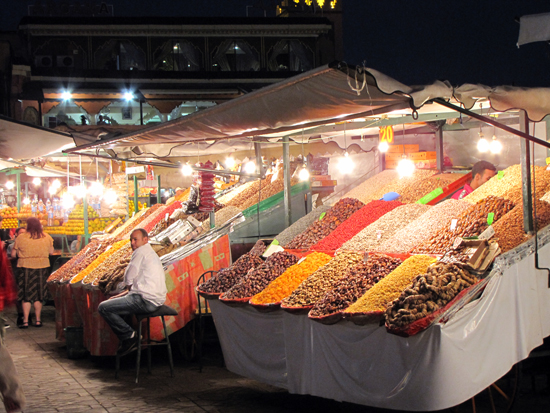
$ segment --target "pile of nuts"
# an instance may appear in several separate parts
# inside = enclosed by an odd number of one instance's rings
[[[320,221],[316,221],[303,233],[295,237],[285,248],[293,249],[309,248],[328,235],[355,212],[364,206],[364,204],[356,199],[348,198],[343,198],[332,207]]]
[[[229,205],[239,207],[238,204],[233,203],[233,200],[239,196],[242,193],[246,191],[251,187],[254,186],[257,181],[250,181],[244,183],[237,187],[231,190],[217,199],[220,202],[225,205]]]
[[[303,217],[298,220],[275,237],[275,238],[283,248],[298,235],[302,233],[312,224],[316,221],[318,221],[320,216],[323,212],[327,212],[331,207],[328,205],[323,205],[318,207]]]
[[[471,204],[475,204],[479,201],[491,195],[501,197],[512,188],[521,187],[522,183],[521,169],[521,165],[513,165],[503,170],[501,179],[497,174],[488,181],[463,198],[466,201],[470,202]]]
[[[503,198],[491,196],[482,199],[475,205],[463,212],[458,220],[454,229],[451,229],[451,225],[441,228],[433,237],[414,248],[413,253],[421,253],[444,254],[452,245],[457,237],[470,237],[480,235],[488,226],[487,220],[489,212],[494,214],[493,222],[496,222],[513,208],[514,204],[510,201]]]
[[[210,213],[211,212],[198,212],[191,215],[196,219],[201,222],[203,222],[208,219],[209,219]],[[213,202],[213,212],[217,212],[225,207],[226,206],[222,204],[215,200]]]
[[[215,213],[215,218],[214,222],[216,227],[222,226],[224,224],[229,220],[241,212],[239,208],[232,206],[228,206],[221,209]],[[202,227],[204,231],[208,231],[210,228],[210,218],[208,218],[202,223]]]
[[[334,288],[338,283],[342,276],[346,274],[348,269],[356,265],[363,259],[363,254],[357,253],[343,252],[335,256],[330,262],[313,273],[294,290],[289,296],[282,300],[282,306],[287,307],[309,307],[324,296],[326,292]]]
[[[284,273],[273,281],[262,291],[251,298],[250,303],[255,304],[272,304],[277,303],[289,295],[309,276],[321,267],[327,264],[333,257],[323,253],[311,253],[301,262],[288,268]]]
[[[241,299],[254,296],[268,286],[268,284],[284,273],[286,269],[298,262],[298,256],[284,251],[274,253],[268,257],[264,263],[250,271],[246,275],[240,279],[238,283],[221,295],[219,299]]]
[[[54,272],[48,277],[47,282],[60,281],[64,280],[69,281],[72,277],[68,278],[68,274],[72,268],[79,265],[86,257],[89,252],[98,248],[102,243],[94,238],[87,246],[83,248],[74,256],[67,262],[56,271]]]
[[[523,205],[519,204],[514,209],[495,224],[493,226],[495,233],[495,238],[498,242],[502,252],[506,252],[516,247],[531,238],[524,232],[523,211]],[[550,204],[543,201],[535,201],[534,206],[536,213],[535,221],[537,226],[537,231],[550,224]]]
[[[365,203],[378,198],[373,198],[372,195],[390,183],[399,179],[399,173],[395,170],[387,169],[369,178],[347,193],[343,197],[355,198]]]
[[[377,254],[370,254],[367,260],[358,264],[354,267],[350,269],[346,275],[341,278],[343,282],[325,294],[323,298],[315,303],[314,307],[309,311],[309,316],[318,317],[324,316],[343,311],[358,300],[362,296],[373,286],[400,265],[403,262],[397,258],[392,258],[385,255]]]
[[[383,243],[390,238],[399,230],[429,210],[432,206],[417,204],[408,204],[397,207],[381,217],[376,221],[358,233],[348,241],[342,245],[342,250],[355,251],[374,251]]]
[[[412,203],[418,201],[424,196],[439,188],[443,188],[450,184],[459,178],[461,175],[451,174],[444,174],[426,178],[404,189],[399,200],[404,203]]]
[[[113,245],[102,253],[92,262],[84,269],[77,274],[71,281],[71,283],[75,283],[81,281],[84,283],[88,283],[92,281],[88,278],[90,273],[97,269],[98,267],[102,267],[103,262],[109,257],[116,252],[125,245],[129,247],[130,243],[130,240],[123,240],[114,243]]]
[[[381,199],[386,193],[391,192],[395,192],[399,194],[404,193],[407,188],[413,187],[418,184],[422,180],[431,176],[437,172],[429,170],[416,169],[411,177],[403,177],[396,180],[383,187],[376,192],[372,193],[368,200],[372,200]]]
[[[449,199],[434,206],[426,212],[403,228],[399,230],[389,239],[377,247],[377,250],[381,252],[398,253],[409,253],[413,248],[432,237],[439,229],[448,227],[451,223],[452,219],[458,219],[463,212],[471,207],[470,203],[461,200]]]
[[[403,204],[397,201],[383,201],[378,200],[370,202],[353,214],[350,218],[345,221],[326,237],[312,247],[311,250],[324,251],[329,251],[336,250],[341,247],[344,243],[385,214]]]
[[[257,203],[258,197],[258,193],[261,188],[266,188],[270,183],[271,179],[271,175],[267,175],[265,179],[260,181],[259,179],[255,180],[248,185],[245,183],[246,187],[240,191],[241,192],[229,201],[224,204],[226,205],[235,206],[239,208],[244,210],[243,205],[248,202],[253,197]]]
[[[441,263],[436,263],[428,268],[426,274],[419,275],[415,277],[411,285],[403,291],[399,297],[389,305],[386,311],[386,325],[390,328],[401,328],[438,310],[444,307],[459,293],[477,282],[477,278],[458,265]]]
[[[417,275],[426,273],[429,266],[436,261],[434,258],[424,255],[416,255],[408,258],[398,267],[371,288],[353,304],[344,311],[346,314],[361,313],[380,313],[385,312],[389,304],[396,299]]]
[[[149,208],[141,215],[134,222],[133,220],[131,225],[125,225],[125,228],[116,236],[115,241],[118,241],[129,238],[130,233],[137,228],[141,228],[153,219],[147,219],[152,216],[154,212],[158,210],[164,204],[155,204]]]
[[[124,278],[125,271],[131,259],[132,251],[130,247],[124,247],[111,257],[111,261],[106,264],[108,271],[104,271],[101,273],[97,274],[96,278],[93,282],[93,284],[98,286],[104,294],[109,294],[113,291],[115,291],[117,286]]]
[[[547,171],[545,167],[535,166],[532,168],[531,183],[531,190],[534,199],[542,199],[546,193],[550,190],[550,171]],[[510,189],[502,195],[502,197],[510,200],[517,205],[523,202],[522,186],[517,186]]]
[[[75,276],[90,265],[99,255],[106,251],[106,249],[114,243],[114,240],[110,239],[100,243],[96,246],[86,247],[82,250],[86,250],[83,259],[76,261],[71,264],[72,260],[68,262],[62,267],[57,271],[64,270],[63,275],[61,279],[58,280],[61,282],[68,282]],[[65,271],[65,266],[67,266]]]
[[[249,252],[249,253],[243,255],[230,266],[221,270],[213,277],[198,286],[198,290],[209,293],[223,293],[227,291],[232,287],[244,276],[248,273],[248,271],[263,264],[263,260],[257,255]]]

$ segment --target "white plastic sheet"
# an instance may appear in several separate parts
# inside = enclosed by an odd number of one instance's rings
[[[228,369],[238,374],[287,389],[292,393],[306,394],[384,408],[414,411],[440,410],[456,405],[472,397],[500,378],[516,363],[526,358],[531,350],[542,343],[542,338],[550,335],[550,290],[548,286],[548,272],[534,269],[533,244],[533,240],[499,258],[481,298],[469,304],[457,313],[445,324],[436,324],[414,337],[405,338],[388,334],[384,328],[377,325],[357,326],[348,321],[328,326],[311,321],[304,315],[292,315],[281,311],[262,314],[249,307],[233,308],[212,300],[211,305]],[[540,249],[541,265],[550,266],[550,244]],[[550,232],[546,231],[538,237],[543,241],[550,239]]]

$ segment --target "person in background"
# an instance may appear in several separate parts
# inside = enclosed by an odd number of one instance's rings
[[[133,251],[132,256],[124,275],[124,281],[125,291],[99,304],[98,311],[120,340],[120,344],[117,352],[121,357],[136,348],[141,337],[137,337],[137,332],[122,318],[133,314],[154,312],[165,303],[167,291],[164,270],[160,259],[148,242],[148,233],[143,229],[136,229],[130,234],[131,246]]]
[[[471,171],[472,175],[471,181],[462,188],[453,194],[452,199],[462,199],[471,193],[476,189],[485,183],[491,178],[497,174],[497,169],[492,163],[482,160],[474,164]]]
[[[11,254],[12,258],[19,257],[17,265],[18,269],[17,283],[18,285],[18,300],[22,300],[23,314],[23,322],[20,328],[28,328],[29,322],[29,317],[32,301],[35,311],[35,327],[42,327],[41,315],[42,303],[45,299],[47,292],[46,282],[50,269],[49,255],[53,254],[53,238],[48,234],[44,233],[40,221],[36,218],[32,217],[27,220],[27,232],[18,236]]]
[[[15,230],[14,239],[8,244],[7,249],[7,256],[12,257],[12,251],[15,244],[15,239],[21,234],[25,233],[26,229],[24,227],[20,227]],[[21,301],[17,300],[16,303],[16,308],[18,313],[17,320],[17,327],[21,326],[23,323],[23,310]],[[18,258],[16,257],[11,259],[11,265],[13,277],[16,281],[17,270],[17,266]],[[17,285],[17,280],[16,283]]]

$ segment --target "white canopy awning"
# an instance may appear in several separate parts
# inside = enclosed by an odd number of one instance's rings
[[[74,142],[70,134],[49,129],[17,121],[0,115],[0,158],[7,159],[15,159],[19,160],[35,158],[74,147]]]

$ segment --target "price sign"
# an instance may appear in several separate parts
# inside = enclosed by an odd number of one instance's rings
[[[394,138],[394,134],[393,127],[391,126],[384,126],[386,127],[381,127],[379,131],[379,138],[380,142],[386,142],[389,144],[393,143]]]
[[[326,214],[326,212],[323,212],[319,217],[319,221],[323,219]]]
[[[451,223],[450,229],[452,230],[456,229],[457,224],[458,220],[459,219],[453,219],[452,218]]]

